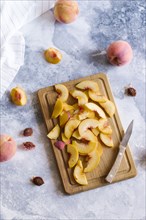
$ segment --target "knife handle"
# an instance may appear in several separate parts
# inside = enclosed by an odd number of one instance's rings
[[[122,159],[123,158],[126,147],[125,147],[121,145],[120,144],[120,148],[116,159],[109,173],[106,178],[105,178],[107,182],[111,183],[116,175],[117,172],[120,166]]]

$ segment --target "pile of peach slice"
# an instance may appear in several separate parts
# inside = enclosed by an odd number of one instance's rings
[[[102,143],[108,147],[114,147],[112,136],[112,129],[110,125],[108,117],[112,117],[115,112],[115,107],[113,103],[100,93],[98,83],[91,80],[86,80],[81,82],[76,85],[76,89],[69,91],[65,85],[61,84],[55,85],[55,90],[58,94],[58,97],[54,106],[52,118],[58,118],[58,124],[51,130],[47,136],[51,139],[56,140],[60,146],[60,150],[62,150],[62,146],[66,146],[66,150],[70,157],[69,156],[68,164],[69,168],[73,169],[73,175],[76,182],[81,185],[87,185],[88,183],[86,173],[93,171],[98,165],[101,157],[103,153]],[[67,103],[70,94],[74,98],[75,102],[72,106]]]

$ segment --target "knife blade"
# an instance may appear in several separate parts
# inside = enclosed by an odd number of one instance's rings
[[[134,120],[132,120],[127,129],[120,144],[121,144],[121,145],[126,147],[130,138],[132,133]]]
[[[120,141],[119,151],[115,161],[111,169],[106,178],[105,178],[107,182],[111,183],[116,175],[117,172],[119,168],[123,157],[126,149],[126,147],[131,136],[133,128],[133,124],[134,120],[132,120],[127,129],[123,137],[121,143]]]

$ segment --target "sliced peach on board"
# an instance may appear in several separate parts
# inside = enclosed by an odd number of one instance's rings
[[[111,118],[115,113],[115,106],[113,102],[109,100],[107,100],[107,101],[103,103],[99,103],[100,105]]]
[[[79,108],[78,103],[76,103],[72,105],[73,109],[76,110]]]
[[[88,101],[88,97],[84,92],[77,90],[71,90],[70,93],[72,96],[78,100],[78,105],[81,106],[87,103]]]
[[[68,164],[70,168],[74,167],[78,160],[79,156],[78,151],[76,146],[72,144],[68,144],[70,145],[67,145],[67,151],[70,155],[70,157],[68,163]]]
[[[108,120],[106,119],[100,119],[99,122],[98,128],[102,133],[107,134],[112,134],[112,129]]]
[[[98,92],[94,92],[89,90],[88,92],[90,99],[91,99],[96,102],[106,102],[107,100],[107,98],[103,95],[102,95]]]
[[[79,124],[78,130],[81,137],[83,135],[86,130],[87,132],[87,129],[90,129],[98,127],[98,120],[96,119],[86,119],[82,121],[81,120],[80,126]]]
[[[103,110],[97,105],[94,103],[90,102],[86,104],[85,103],[85,107],[90,110],[95,112],[100,116],[98,117],[105,118],[106,118],[106,116]]]
[[[51,139],[57,139],[59,137],[60,133],[60,128],[58,124],[48,133],[47,137]]]
[[[80,161],[79,159],[76,166],[75,166],[73,174],[75,181],[81,185],[88,185],[87,179],[85,173],[83,171],[83,167],[81,159]]]
[[[63,105],[63,110],[65,111],[69,111],[74,110],[74,107],[73,106],[68,104],[64,102]]]
[[[68,90],[66,86],[62,84],[56,84],[55,87],[55,89],[59,95],[59,98],[63,101],[61,102],[66,102],[68,98],[69,94]]]
[[[66,124],[64,129],[64,133],[67,138],[68,138],[69,140],[72,135],[73,131],[77,128],[80,123],[80,120],[76,119],[70,119]]]
[[[85,80],[83,81],[82,81],[76,85],[76,88],[83,90],[90,90],[96,92],[97,92],[99,91],[99,87],[97,83],[93,81],[89,80]]]
[[[65,125],[68,120],[70,119],[71,115],[69,111],[65,112],[67,111],[63,111],[61,115],[59,117],[59,122],[61,127]]]
[[[100,157],[102,156],[103,152],[103,148],[100,142],[98,142],[97,150]]]
[[[79,120],[83,120],[87,118],[95,118],[95,112],[91,111],[87,109],[82,110],[84,111],[79,112],[79,116],[78,114]]]
[[[96,142],[92,142],[90,141],[87,143],[80,142],[80,143],[76,141],[72,141],[72,144],[76,146],[79,153],[79,154],[84,155],[88,154],[89,153],[95,149],[97,145],[97,143]]]
[[[81,137],[78,131],[78,129],[74,131],[72,135],[72,137],[76,138],[77,140],[81,140]]]
[[[98,127],[94,128],[91,129],[91,130],[95,136],[98,136],[100,132],[99,131]]]
[[[61,132],[61,137],[63,142],[66,144],[70,144],[71,142],[71,140],[67,138],[66,137],[63,132],[62,134]]]
[[[93,142],[97,142],[97,138],[92,132],[92,130],[91,132],[88,128],[87,131],[86,131],[82,134],[81,139]]]
[[[93,151],[88,154],[88,158],[89,158],[87,165],[84,170],[85,174],[87,172],[90,172],[94,170],[98,165],[100,161],[100,157],[98,152],[96,147]]]
[[[62,113],[63,109],[63,102],[59,99],[57,99],[57,100],[54,107],[52,115],[52,118],[56,118]]]
[[[109,147],[113,147],[114,146],[112,136],[110,134],[106,134],[100,133],[100,138],[103,143],[107,146]]]

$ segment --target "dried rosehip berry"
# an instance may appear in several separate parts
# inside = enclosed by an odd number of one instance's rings
[[[127,95],[132,96],[136,96],[136,90],[134,88],[130,87],[128,88],[127,89]]]
[[[24,148],[28,150],[30,150],[36,147],[35,146],[32,142],[26,142],[24,143],[23,144]]]
[[[38,177],[33,177],[32,181],[35,185],[40,186],[44,184],[44,180],[40,177],[36,176]]]
[[[23,135],[26,136],[31,136],[33,133],[33,129],[31,128],[26,128],[25,130],[24,128]]]

